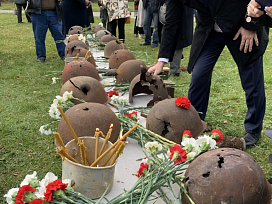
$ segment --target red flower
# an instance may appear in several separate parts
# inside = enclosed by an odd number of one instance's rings
[[[137,174],[138,172],[137,177],[139,177],[143,174],[144,170],[148,168],[148,164],[146,163],[141,163],[140,166],[139,171],[138,169]]]
[[[124,113],[124,115],[129,117],[130,118],[135,119],[136,118],[137,120],[137,111],[133,111],[132,113]],[[133,116],[134,115],[136,116]]]
[[[184,130],[183,135],[183,136],[186,135],[190,138],[193,138],[190,130]]]
[[[177,106],[182,107],[185,109],[189,109],[191,104],[191,103],[187,97],[180,97],[180,96],[176,98],[175,103]]]
[[[120,96],[119,95],[119,93],[117,91],[113,90],[109,92],[106,94],[110,97],[112,97],[112,95]]]
[[[49,201],[50,202],[53,198],[53,194],[52,196],[53,191],[55,191],[59,189],[61,189],[63,192],[65,189],[68,185],[68,184],[61,183],[63,182],[60,180],[56,180],[51,183],[49,183],[46,187],[46,192],[44,194],[44,199],[45,201]]]
[[[182,162],[186,162],[187,155],[186,150],[182,149],[182,147],[180,145],[176,144],[174,146],[169,148],[170,152],[171,152],[170,157],[169,155],[170,160],[175,159],[174,164],[176,164]]]
[[[23,201],[25,192],[35,192],[35,189],[30,186],[30,184],[26,185],[25,185],[19,188],[19,190],[16,196],[15,195],[16,202],[14,203],[19,204],[24,203]]]
[[[27,204],[44,204],[43,200],[39,199],[36,199],[32,201]]]
[[[212,129],[211,136],[214,140],[215,139],[216,142],[221,142],[223,139],[223,134],[220,130],[214,129],[213,131]]]

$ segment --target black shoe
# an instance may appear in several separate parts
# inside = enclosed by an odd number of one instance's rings
[[[45,61],[45,59],[43,58],[39,58],[38,57],[37,62],[44,63]]]
[[[254,134],[246,133],[243,137],[245,140],[246,144],[246,148],[250,148],[256,145],[261,136],[261,132],[259,133]]]
[[[151,44],[149,43],[143,42],[145,43],[141,43],[140,46],[146,46]]]
[[[158,44],[152,44],[151,47],[152,48],[158,47]]]
[[[169,76],[170,77],[171,76],[175,76],[179,77],[180,75],[180,73],[169,73],[168,77]]]

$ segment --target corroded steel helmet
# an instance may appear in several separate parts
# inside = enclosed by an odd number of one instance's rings
[[[130,83],[133,79],[136,76],[141,73],[142,68],[145,68],[147,71],[147,67],[143,61],[139,60],[127,60],[120,65],[117,70],[116,82],[117,84],[124,83]]]
[[[106,45],[104,49],[104,58],[109,58],[111,54],[115,51],[120,49],[124,49],[127,50],[127,48],[123,42],[116,40],[111,40],[113,41],[109,41]]]
[[[99,40],[102,36],[107,35],[111,35],[111,33],[109,31],[105,30],[99,30],[96,34],[96,38]]]
[[[83,34],[83,31],[82,30],[74,29],[75,30],[70,30],[68,31],[68,35],[81,34]]]
[[[66,55],[71,55],[74,51],[75,53],[75,49],[77,46],[77,48],[81,47],[79,48],[89,49],[88,45],[85,43],[79,40],[75,40],[70,42],[66,45],[65,50],[65,57],[70,57]],[[69,56],[72,57],[76,56],[76,54],[73,56]]]
[[[78,30],[83,31],[83,27],[78,25],[74,25],[76,26],[72,26],[69,30],[69,31],[72,30]]]
[[[95,26],[92,30],[92,32],[96,33],[100,30],[107,30],[102,26]]]
[[[111,34],[106,34],[108,35],[103,35],[99,40],[100,42],[104,42],[105,43],[109,42],[113,40],[117,40],[117,36],[116,38],[115,36]]]
[[[91,63],[96,67],[97,67],[96,63],[92,54],[89,50],[88,46],[84,43],[83,44],[82,40],[80,44],[78,41],[70,41],[72,42],[68,43],[65,49],[65,58],[70,57],[77,57],[75,56],[81,57],[85,57],[85,59]],[[77,44],[78,42],[78,46]]]
[[[79,40],[79,36],[82,34],[72,34],[74,35],[70,35],[68,38],[68,41],[66,42],[70,43],[72,41]]]
[[[185,109],[181,107],[178,107],[175,103],[176,98],[170,98],[172,99],[167,99],[157,102],[150,110],[148,114],[146,122],[146,126],[150,130],[178,144],[180,144],[182,140],[182,135],[185,130],[190,130],[193,137],[196,138],[204,131],[205,127],[203,123],[200,118],[198,113],[191,104],[189,109]]]
[[[87,76],[92,77],[99,81],[103,80],[102,79],[99,75],[97,70],[92,63],[91,63],[86,60],[74,60],[65,65],[62,74],[62,84],[63,84],[68,80],[71,78],[78,76]]]
[[[77,76],[72,78],[71,78],[63,84],[62,89],[61,87],[60,95],[62,96],[65,91],[69,91],[67,92],[73,91],[73,96],[76,98],[81,99],[87,102],[94,102],[98,103],[105,104],[109,103],[111,99],[107,95],[103,86],[99,81],[91,77],[87,76]],[[70,100],[75,104],[82,103],[81,101],[74,99]]]
[[[118,139],[120,132],[120,123],[115,113],[107,106],[102,104],[96,103],[82,103],[74,106],[67,110],[65,114],[68,120],[75,132],[78,137],[85,136],[93,136],[97,127],[105,136],[108,131],[111,124],[113,124],[113,127],[110,139],[109,139],[113,144]],[[62,117],[59,123],[57,132],[59,133],[64,143],[65,144],[74,138],[66,124],[64,119]]]
[[[191,199],[198,204],[265,204],[270,204],[271,196],[271,186],[267,181],[261,168],[254,158],[245,152],[244,151],[232,148],[220,148],[209,151],[202,154],[192,161],[185,173],[184,184]],[[182,203],[187,204],[191,203],[183,193],[182,198]]]
[[[112,69],[118,69],[119,66],[124,62],[128,60],[136,60],[135,56],[133,55],[131,51],[122,49],[118,50],[117,50],[113,52],[110,56],[109,61],[109,68]]]

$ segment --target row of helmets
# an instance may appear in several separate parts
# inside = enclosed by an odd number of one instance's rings
[[[147,126],[150,130],[167,138],[177,143],[180,143],[182,138],[182,134],[184,130],[191,130],[193,136],[196,137],[202,133],[204,129],[204,125],[200,119],[196,110],[192,107],[187,110],[180,108],[175,105],[175,99],[170,97],[163,81],[160,77],[147,72],[147,67],[143,61],[137,60],[131,51],[129,51],[123,43],[117,40],[112,40],[107,43],[104,48],[104,57],[109,59],[109,70],[116,70],[116,83],[130,83],[129,94],[129,99],[130,103],[133,103],[132,96],[142,93],[153,94],[153,100],[146,105],[154,107],[152,107],[147,117]],[[92,55],[88,49],[88,45],[76,38],[72,38],[75,34],[68,37],[68,43],[66,47],[67,53],[73,53],[74,60],[65,65],[62,75],[62,86],[60,94],[61,95],[66,91],[73,91],[73,96],[77,98],[82,99],[87,102],[92,102],[102,104],[106,104],[111,100],[107,95],[103,86],[100,82],[101,78],[98,73],[95,62]],[[74,51],[80,48],[88,50],[85,53],[90,56],[80,55],[86,59],[92,58],[94,62],[92,63],[87,60],[82,60],[76,57],[80,51]],[[101,37],[99,33],[104,32],[104,36],[108,32],[99,27],[95,35]],[[77,105],[81,102],[77,100],[71,100]],[[94,131],[96,127],[92,127],[92,131]],[[71,134],[69,138],[73,138]]]

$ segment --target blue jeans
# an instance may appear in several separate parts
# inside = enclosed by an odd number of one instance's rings
[[[204,121],[208,106],[211,82],[212,76],[212,72],[217,60],[219,57],[226,44],[224,40],[223,34],[212,31],[205,44],[193,68],[191,82],[188,93],[188,97],[192,104],[198,112],[202,112],[199,117]],[[246,97],[247,111],[244,122],[244,126],[247,133],[255,134],[261,132],[265,110],[266,101],[265,96],[264,82],[263,69],[263,56],[259,56],[256,60],[250,62],[244,66],[238,66],[238,69],[242,86]]]
[[[145,43],[150,44],[151,42],[151,28],[152,18],[153,20],[154,26],[153,39],[153,43],[151,44],[157,45],[159,44],[158,29],[158,13],[151,13],[150,9],[151,9],[150,3],[148,3],[148,5],[146,9],[144,10],[145,12],[144,23],[144,27],[145,39]]]
[[[53,38],[54,38],[59,56],[63,59],[64,57],[65,59],[65,46],[64,42],[63,42],[65,38],[62,33],[61,30],[61,25],[58,19],[56,11],[50,10],[44,10],[39,14],[31,14],[32,26],[34,34],[35,42],[36,49],[37,59],[46,59],[46,55],[45,40],[47,31],[49,27],[49,29]]]

